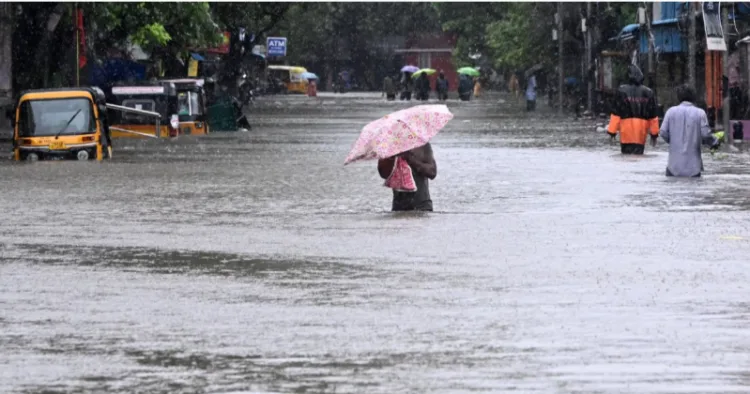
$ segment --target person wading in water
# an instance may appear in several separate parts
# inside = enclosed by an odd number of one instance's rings
[[[647,136],[650,133],[652,146],[656,145],[659,133],[659,125],[656,101],[652,90],[642,84],[644,78],[640,69],[635,65],[631,64],[628,68],[629,83],[620,86],[618,96],[615,100],[607,132],[613,141],[619,130],[620,136],[621,154],[643,155]]]
[[[402,154],[398,155],[407,161],[412,170],[413,177],[417,188],[417,192],[405,192],[393,191],[393,196],[392,211],[433,211],[433,206],[429,191],[429,180],[434,180],[437,174],[437,169],[431,145],[429,143],[421,147],[416,148]],[[378,160],[378,170],[381,177],[386,180],[390,175],[395,164],[395,156],[387,159]]]
[[[702,143],[716,149],[721,142],[711,132],[705,111],[694,105],[697,95],[695,89],[688,85],[681,85],[676,90],[677,98],[681,103],[677,106],[668,109],[664,117],[660,131],[660,135],[669,145],[669,154],[666,175],[680,177],[700,177],[703,170],[703,163],[701,153]]]

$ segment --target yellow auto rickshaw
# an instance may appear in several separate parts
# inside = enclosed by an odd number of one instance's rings
[[[138,85],[122,86],[113,86],[111,98],[114,105],[109,105],[110,111],[112,138],[116,139],[123,138],[165,138],[176,137],[180,132],[178,125],[178,97],[175,85],[170,82],[161,82],[157,83],[146,83]]]
[[[303,73],[307,72],[307,69],[303,67],[291,66],[269,65],[267,68],[269,73],[272,78],[276,78],[282,81],[286,86],[288,93],[296,93],[307,94],[307,89],[308,81],[301,77]]]
[[[177,95],[179,129],[181,134],[188,135],[205,135],[209,133],[209,127],[207,123],[207,113],[206,96],[203,79],[191,79],[179,79],[165,80],[162,82],[173,83],[176,89]]]
[[[81,160],[112,158],[112,147],[106,108],[105,93],[96,87],[84,87],[44,90],[34,90],[23,92],[18,100],[13,121],[13,140],[14,160],[19,161],[29,161],[73,158]]]

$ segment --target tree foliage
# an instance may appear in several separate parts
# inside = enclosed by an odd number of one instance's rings
[[[508,3],[504,18],[486,25],[486,31],[487,49],[493,60],[494,66],[504,69],[518,70],[532,65],[549,61],[555,43],[550,39],[552,24],[541,22],[546,19],[550,20],[549,15],[554,13],[554,3]]]
[[[353,71],[357,79],[370,87],[377,87],[383,75],[392,73],[401,60],[392,51],[420,34],[448,32],[457,38],[453,61],[458,65],[489,65],[507,70],[527,67],[537,63],[552,63],[555,59],[556,44],[550,38],[556,3],[356,3],[306,2],[302,3],[174,2],[80,2],[84,13],[87,42],[86,54],[91,64],[118,51],[122,52],[131,44],[137,44],[154,57],[163,59],[186,58],[189,49],[215,46],[222,41],[222,31],[243,28],[255,36],[254,44],[262,42],[266,35],[279,35],[288,37],[289,52],[286,61],[307,66],[325,79],[344,68]],[[13,3],[15,23],[13,66],[19,84],[25,87],[46,87],[53,74],[73,74],[75,39],[74,3],[49,2],[45,3]],[[595,41],[604,42],[625,25],[634,21],[636,3],[602,3],[594,4],[598,36]],[[573,57],[582,55],[583,39],[580,29],[580,14],[586,3],[566,3],[566,54]]]
[[[217,46],[223,40],[222,31],[240,26],[247,27],[249,31],[268,31],[282,18],[289,5],[284,3],[235,3],[181,2],[84,2],[78,3],[84,14],[87,43],[86,54],[93,63],[99,58],[109,56],[113,50],[123,51],[131,44],[136,44],[157,57],[169,58],[184,57],[189,49]],[[19,12],[15,14],[14,56],[19,62],[14,67],[18,88],[40,87],[47,86],[48,75],[64,72],[74,64],[70,48],[75,48],[75,27],[73,3],[13,3]],[[47,32],[47,28],[54,12],[63,12],[54,30]],[[45,63],[44,67],[38,67],[40,62]],[[27,56],[36,52],[38,56]]]
[[[435,3],[434,5],[443,29],[458,36],[457,46],[454,52],[454,61],[463,64],[480,63],[469,55],[478,54],[491,65],[502,70],[520,70],[541,63],[549,66],[557,62],[557,42],[552,40],[552,29],[556,28],[554,17],[557,11],[557,3],[531,2],[518,2],[516,3]],[[589,24],[594,30],[594,43],[606,43],[609,38],[617,34],[623,26],[635,22],[637,3],[599,3],[592,4],[592,13]],[[565,3],[563,12],[564,46],[564,54],[573,63],[584,54],[584,35],[581,29],[581,18],[585,17],[586,3]]]
[[[454,33],[458,37],[454,54],[454,62],[462,64],[471,64],[473,60],[470,55],[480,54],[487,57],[488,43],[486,35],[488,25],[503,18],[507,12],[506,8],[514,3],[445,3],[441,2],[432,4],[444,32]]]

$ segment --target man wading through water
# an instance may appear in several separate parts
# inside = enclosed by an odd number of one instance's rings
[[[629,84],[621,85],[614,103],[610,121],[607,131],[613,141],[619,130],[620,136],[621,154],[643,155],[647,136],[650,133],[652,146],[656,145],[659,133],[659,126],[656,103],[652,90],[642,84],[644,76],[637,66],[630,64],[628,70]]]
[[[712,134],[705,111],[695,106],[696,93],[694,89],[686,84],[676,88],[677,97],[681,104],[667,110],[662,123],[660,134],[669,145],[669,155],[666,176],[689,177],[700,177],[703,169],[703,164],[701,154],[701,145],[705,144],[717,149],[721,141]]]
[[[429,180],[434,180],[437,174],[436,163],[433,156],[433,152],[430,143],[420,147],[398,155],[405,160],[412,169],[413,178],[417,188],[417,192],[405,192],[393,191],[393,198],[392,211],[433,211],[433,207],[429,191]],[[395,164],[395,156],[387,159],[378,160],[378,170],[380,175],[383,179],[387,179],[390,175]]]

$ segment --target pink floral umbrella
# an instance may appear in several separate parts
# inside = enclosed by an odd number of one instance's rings
[[[393,113],[370,123],[364,127],[359,138],[355,143],[344,164],[348,164],[360,160],[385,159],[424,145],[428,143],[454,116],[445,105],[420,105]]]

